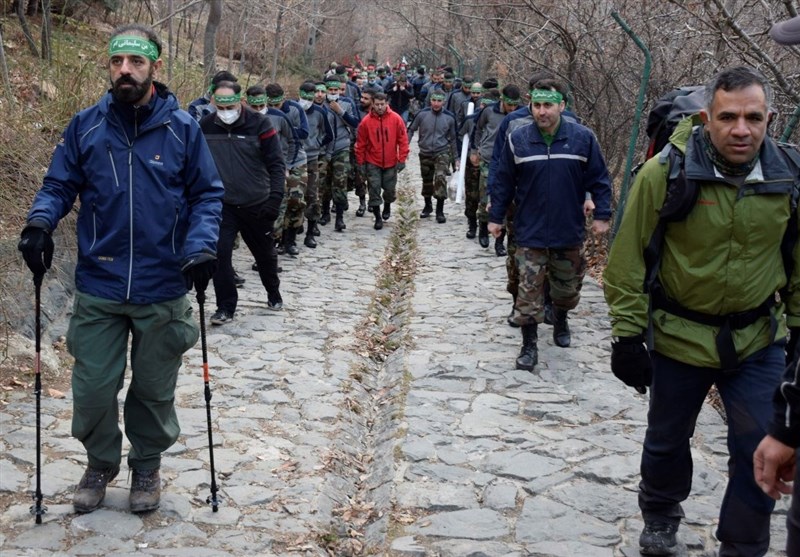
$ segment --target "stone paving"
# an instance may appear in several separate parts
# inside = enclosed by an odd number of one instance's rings
[[[71,399],[42,398],[44,523],[36,526],[28,510],[35,479],[34,408],[31,393],[15,392],[0,415],[0,556],[35,555],[277,556],[388,555],[405,557],[490,556],[639,556],[637,540],[642,525],[636,502],[640,446],[644,431],[647,398],[623,387],[609,371],[609,323],[600,285],[587,277],[579,307],[571,314],[572,346],[566,350],[553,345],[550,326],[540,326],[540,363],[533,374],[513,369],[521,335],[505,323],[511,299],[504,289],[504,260],[465,237],[463,206],[447,203],[447,224],[416,218],[420,207],[418,162],[414,154],[401,178],[401,199],[383,230],[373,231],[371,217],[355,218],[353,195],[343,234],[324,226],[317,250],[302,247],[298,258],[281,257],[284,310],[271,312],[246,249],[235,251],[235,266],[246,279],[235,321],[220,327],[207,326],[215,464],[222,503],[217,513],[205,502],[210,493],[209,450],[199,344],[187,354],[177,390],[182,436],[162,461],[162,508],[144,516],[128,513],[126,468],[110,486],[102,509],[84,516],[72,512],[71,493],[86,464],[82,446],[70,436]],[[693,444],[695,466],[693,492],[684,507],[687,517],[679,532],[681,556],[716,556],[713,531],[725,481],[725,425],[716,411],[708,405],[700,415]],[[783,556],[786,501],[782,501],[774,516],[771,555]],[[205,308],[207,319],[214,310],[213,294]]]

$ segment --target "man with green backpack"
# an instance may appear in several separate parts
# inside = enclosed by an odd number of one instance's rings
[[[638,500],[645,524],[639,542],[643,555],[668,555],[677,551],[677,531],[684,514],[680,504],[690,495],[692,475],[691,439],[700,409],[711,386],[716,384],[728,417],[729,480],[721,508],[716,536],[720,543],[719,557],[759,557],[769,550],[770,517],[775,502],[758,487],[753,476],[753,453],[766,432],[772,412],[772,395],[784,369],[787,327],[800,326],[800,275],[793,264],[798,250],[784,257],[787,228],[797,233],[796,183],[798,170],[790,158],[767,134],[772,98],[771,88],[762,73],[744,66],[719,72],[707,85],[698,123],[685,118],[670,137],[670,147],[644,164],[634,182],[604,276],[605,297],[609,305],[613,334],[611,369],[616,376],[642,393],[651,388],[647,430],[644,439]]]

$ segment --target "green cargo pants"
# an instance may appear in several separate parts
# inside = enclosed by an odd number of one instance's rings
[[[146,305],[137,305],[115,302],[77,292],[67,335],[67,346],[75,361],[72,378],[73,404],[72,435],[82,442],[87,452],[88,464],[95,468],[117,468],[121,461],[122,433],[119,427],[118,394],[123,387],[127,358],[128,338],[132,338],[130,355],[132,374],[124,405],[124,432],[132,445],[126,461],[131,468],[149,470],[159,466],[161,455],[177,440],[180,430],[175,408],[175,388],[183,353],[196,344],[199,333],[188,298],[184,296],[170,301]]]

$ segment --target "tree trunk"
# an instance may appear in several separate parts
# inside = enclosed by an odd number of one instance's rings
[[[30,50],[33,56],[38,58],[39,54],[38,49],[30,31],[25,14],[25,0],[19,0],[17,3],[17,16],[19,20],[22,31],[28,44]]]
[[[173,62],[174,28],[173,24],[174,16],[173,14],[174,10],[174,4],[173,0],[168,0],[167,5],[167,9],[169,14],[168,27],[167,63],[167,84],[171,83],[173,74]]]
[[[277,74],[277,68],[281,37],[281,26],[285,8],[283,4],[279,5],[276,23],[275,39],[273,53],[271,76],[270,82],[275,82]]]
[[[204,52],[203,56],[204,70],[206,78],[205,82],[208,83],[215,72],[216,44],[216,35],[218,27],[220,23],[222,12],[222,0],[209,0],[210,10],[204,36]]]
[[[308,32],[307,41],[304,47],[303,58],[305,64],[310,66],[313,61],[316,48],[316,43],[319,31],[317,27],[317,17],[319,10],[319,0],[312,0],[310,16],[308,20]]]
[[[2,71],[3,87],[5,91],[7,102],[11,108],[15,108],[16,104],[11,85],[4,49],[3,30],[2,23],[0,23],[0,70]]]
[[[51,11],[51,0],[42,0],[42,16],[41,39],[42,58],[48,63],[52,63],[52,26],[50,9]]]

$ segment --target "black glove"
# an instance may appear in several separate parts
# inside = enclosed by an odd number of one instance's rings
[[[649,354],[645,345],[643,334],[632,337],[620,337],[617,341],[612,342],[611,369],[615,376],[629,386],[633,387],[641,394],[646,393],[646,388],[652,383],[652,366]]]
[[[281,199],[270,196],[270,198],[262,204],[259,210],[259,219],[266,223],[269,223],[270,228],[278,216],[281,202]]]
[[[796,327],[790,327],[788,340],[785,347],[786,353],[786,364],[787,366],[791,364],[795,358],[797,350],[798,342],[800,339],[800,328]]]
[[[404,162],[399,162],[397,165],[397,171],[398,173],[403,171],[405,169],[406,165],[406,163]]]
[[[51,266],[54,249],[54,244],[50,232],[46,229],[42,227],[34,225],[29,225],[23,229],[18,247],[22,254],[27,265],[34,275],[35,278],[41,278]]]
[[[217,268],[217,260],[215,256],[207,253],[202,253],[186,260],[180,269],[184,275],[187,289],[191,290],[194,285],[196,293],[204,293],[213,275]]]

